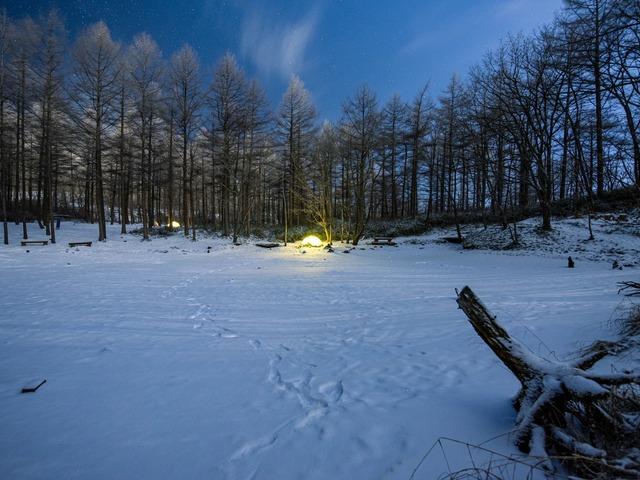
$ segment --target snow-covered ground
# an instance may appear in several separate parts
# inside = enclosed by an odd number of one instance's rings
[[[610,266],[616,261],[622,268],[640,266],[640,210],[636,209],[628,212],[613,214],[600,214],[593,217],[592,224],[593,239],[589,239],[588,218],[584,216],[571,218],[554,219],[551,232],[540,231],[541,218],[529,218],[518,223],[517,230],[519,245],[513,247],[513,240],[509,230],[497,225],[490,225],[486,228],[480,225],[463,227],[467,247],[487,249],[509,250],[517,254],[534,252],[538,255],[571,255],[573,259],[609,262]],[[454,235],[454,229],[446,229],[444,233]],[[433,232],[429,237],[435,237],[439,232]]]
[[[19,247],[20,229],[12,225],[12,245],[0,249],[0,478],[101,479],[125,478],[236,479],[408,479],[434,441],[443,435],[476,444],[508,432],[515,421],[510,399],[517,391],[517,382],[475,334],[455,302],[455,289],[469,284],[511,332],[537,352],[561,357],[594,339],[614,336],[610,318],[622,299],[616,294],[618,281],[637,277],[638,268],[615,270],[605,261],[579,261],[576,269],[567,269],[565,252],[505,254],[416,241],[375,249],[365,245],[346,254],[339,244],[335,253],[291,247],[265,250],[250,244],[234,247],[225,240],[205,238],[193,243],[177,235],[145,242],[134,236],[119,237],[117,225],[109,229],[109,242],[69,249],[65,242],[95,239],[97,226],[63,223],[56,245]],[[439,447],[421,465],[414,478],[430,479],[447,470],[447,463]],[[445,450],[452,469],[469,466],[468,450],[452,448]],[[486,444],[499,452],[515,453],[510,440],[505,435]],[[35,394],[20,394],[20,389],[48,379]]]

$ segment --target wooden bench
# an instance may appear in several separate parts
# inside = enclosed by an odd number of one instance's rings
[[[374,235],[372,244],[375,245],[395,245],[395,242],[393,242],[393,237],[385,236],[375,236]]]
[[[82,246],[91,247],[92,245],[92,241],[82,241],[80,242],[70,242],[68,243],[69,247],[75,247]]]
[[[36,245],[44,245],[42,246],[48,245],[48,240],[22,240],[21,242],[21,246]]]

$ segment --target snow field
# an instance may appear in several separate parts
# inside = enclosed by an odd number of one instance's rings
[[[97,226],[63,223],[56,245],[19,247],[20,228],[12,226],[12,246],[0,248],[0,478],[178,478],[247,479],[408,478],[426,451],[440,435],[478,443],[511,430],[515,415],[510,403],[518,384],[476,335],[455,303],[455,289],[469,284],[510,331],[533,349],[559,358],[594,339],[613,336],[609,319],[620,301],[615,282],[630,278],[631,270],[612,270],[609,263],[581,261],[573,271],[566,268],[566,256],[506,255],[435,244],[356,249],[344,255],[339,244],[335,253],[290,247],[265,251],[250,244],[234,247],[226,240],[205,238],[193,243],[178,235],[141,242],[137,236],[118,236],[118,226],[110,228],[108,242],[70,249],[65,242],[93,239]],[[433,454],[419,468],[416,478],[433,478],[448,468],[442,456]],[[468,465],[468,453],[449,451],[448,461],[459,468]],[[48,381],[36,394],[22,395],[19,389],[45,377]],[[515,451],[507,436],[498,438],[490,446],[507,454]]]

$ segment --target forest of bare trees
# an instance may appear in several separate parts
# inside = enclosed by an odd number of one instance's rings
[[[506,226],[527,209],[540,210],[543,229],[551,229],[552,206],[559,200],[592,202],[609,191],[627,186],[640,194],[640,3],[636,0],[567,0],[561,15],[532,35],[509,35],[497,50],[486,53],[463,80],[454,74],[444,92],[431,92],[426,84],[411,100],[393,96],[385,103],[364,85],[343,102],[342,116],[333,123],[319,120],[311,95],[299,78],[293,76],[279,106],[272,108],[258,82],[247,78],[230,52],[217,63],[213,75],[207,75],[195,51],[187,45],[167,58],[150,35],[141,32],[127,46],[113,39],[107,25],[101,22],[84,29],[73,41],[66,36],[62,18],[54,11],[39,19],[0,17],[0,178],[4,241],[8,243],[7,222],[22,223],[24,239],[32,228],[44,228],[55,243],[54,218],[65,215],[97,223],[99,240],[107,239],[107,223],[120,223],[123,234],[129,224],[141,224],[145,239],[154,225],[165,225],[195,239],[199,227],[215,229],[235,239],[269,225],[287,230],[300,225],[319,225],[329,242],[338,237],[358,243],[371,220],[422,219],[427,222],[441,214],[484,213],[501,219]]]

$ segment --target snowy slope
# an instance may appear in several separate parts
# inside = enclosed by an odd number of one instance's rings
[[[551,232],[540,231],[541,218],[531,218],[518,223],[519,246],[513,250],[521,252],[535,252],[539,254],[571,256],[577,260],[605,261],[611,264],[616,260],[620,266],[634,267],[640,265],[640,212],[636,210],[629,213],[598,215],[592,219],[593,240],[589,240],[588,217],[554,219]],[[468,227],[465,236],[469,245],[479,248],[510,249],[512,241],[509,231],[495,225],[487,227]]]
[[[620,300],[615,284],[637,270],[614,271],[606,262],[580,262],[575,270],[566,269],[564,256],[509,255],[435,244],[355,249],[348,254],[290,247],[266,251],[249,244],[236,247],[213,237],[193,243],[178,236],[142,242],[135,236],[119,237],[116,226],[109,230],[109,241],[89,248],[66,249],[66,242],[95,238],[96,226],[63,223],[55,246],[20,248],[18,227],[12,231],[14,245],[0,248],[0,478],[56,478],[369,479],[374,478],[407,479],[434,440],[445,436],[478,443],[509,431],[515,418],[509,402],[518,384],[477,337],[456,306],[454,289],[469,284],[514,334],[535,350],[560,357],[593,339],[613,336],[609,321]],[[432,454],[424,461],[415,478],[433,478],[447,469],[443,455]],[[448,462],[460,468],[469,464],[467,451],[451,449]],[[34,395],[19,394],[20,388],[46,378],[48,382]],[[515,452],[507,437],[490,442],[491,447],[506,453]]]

